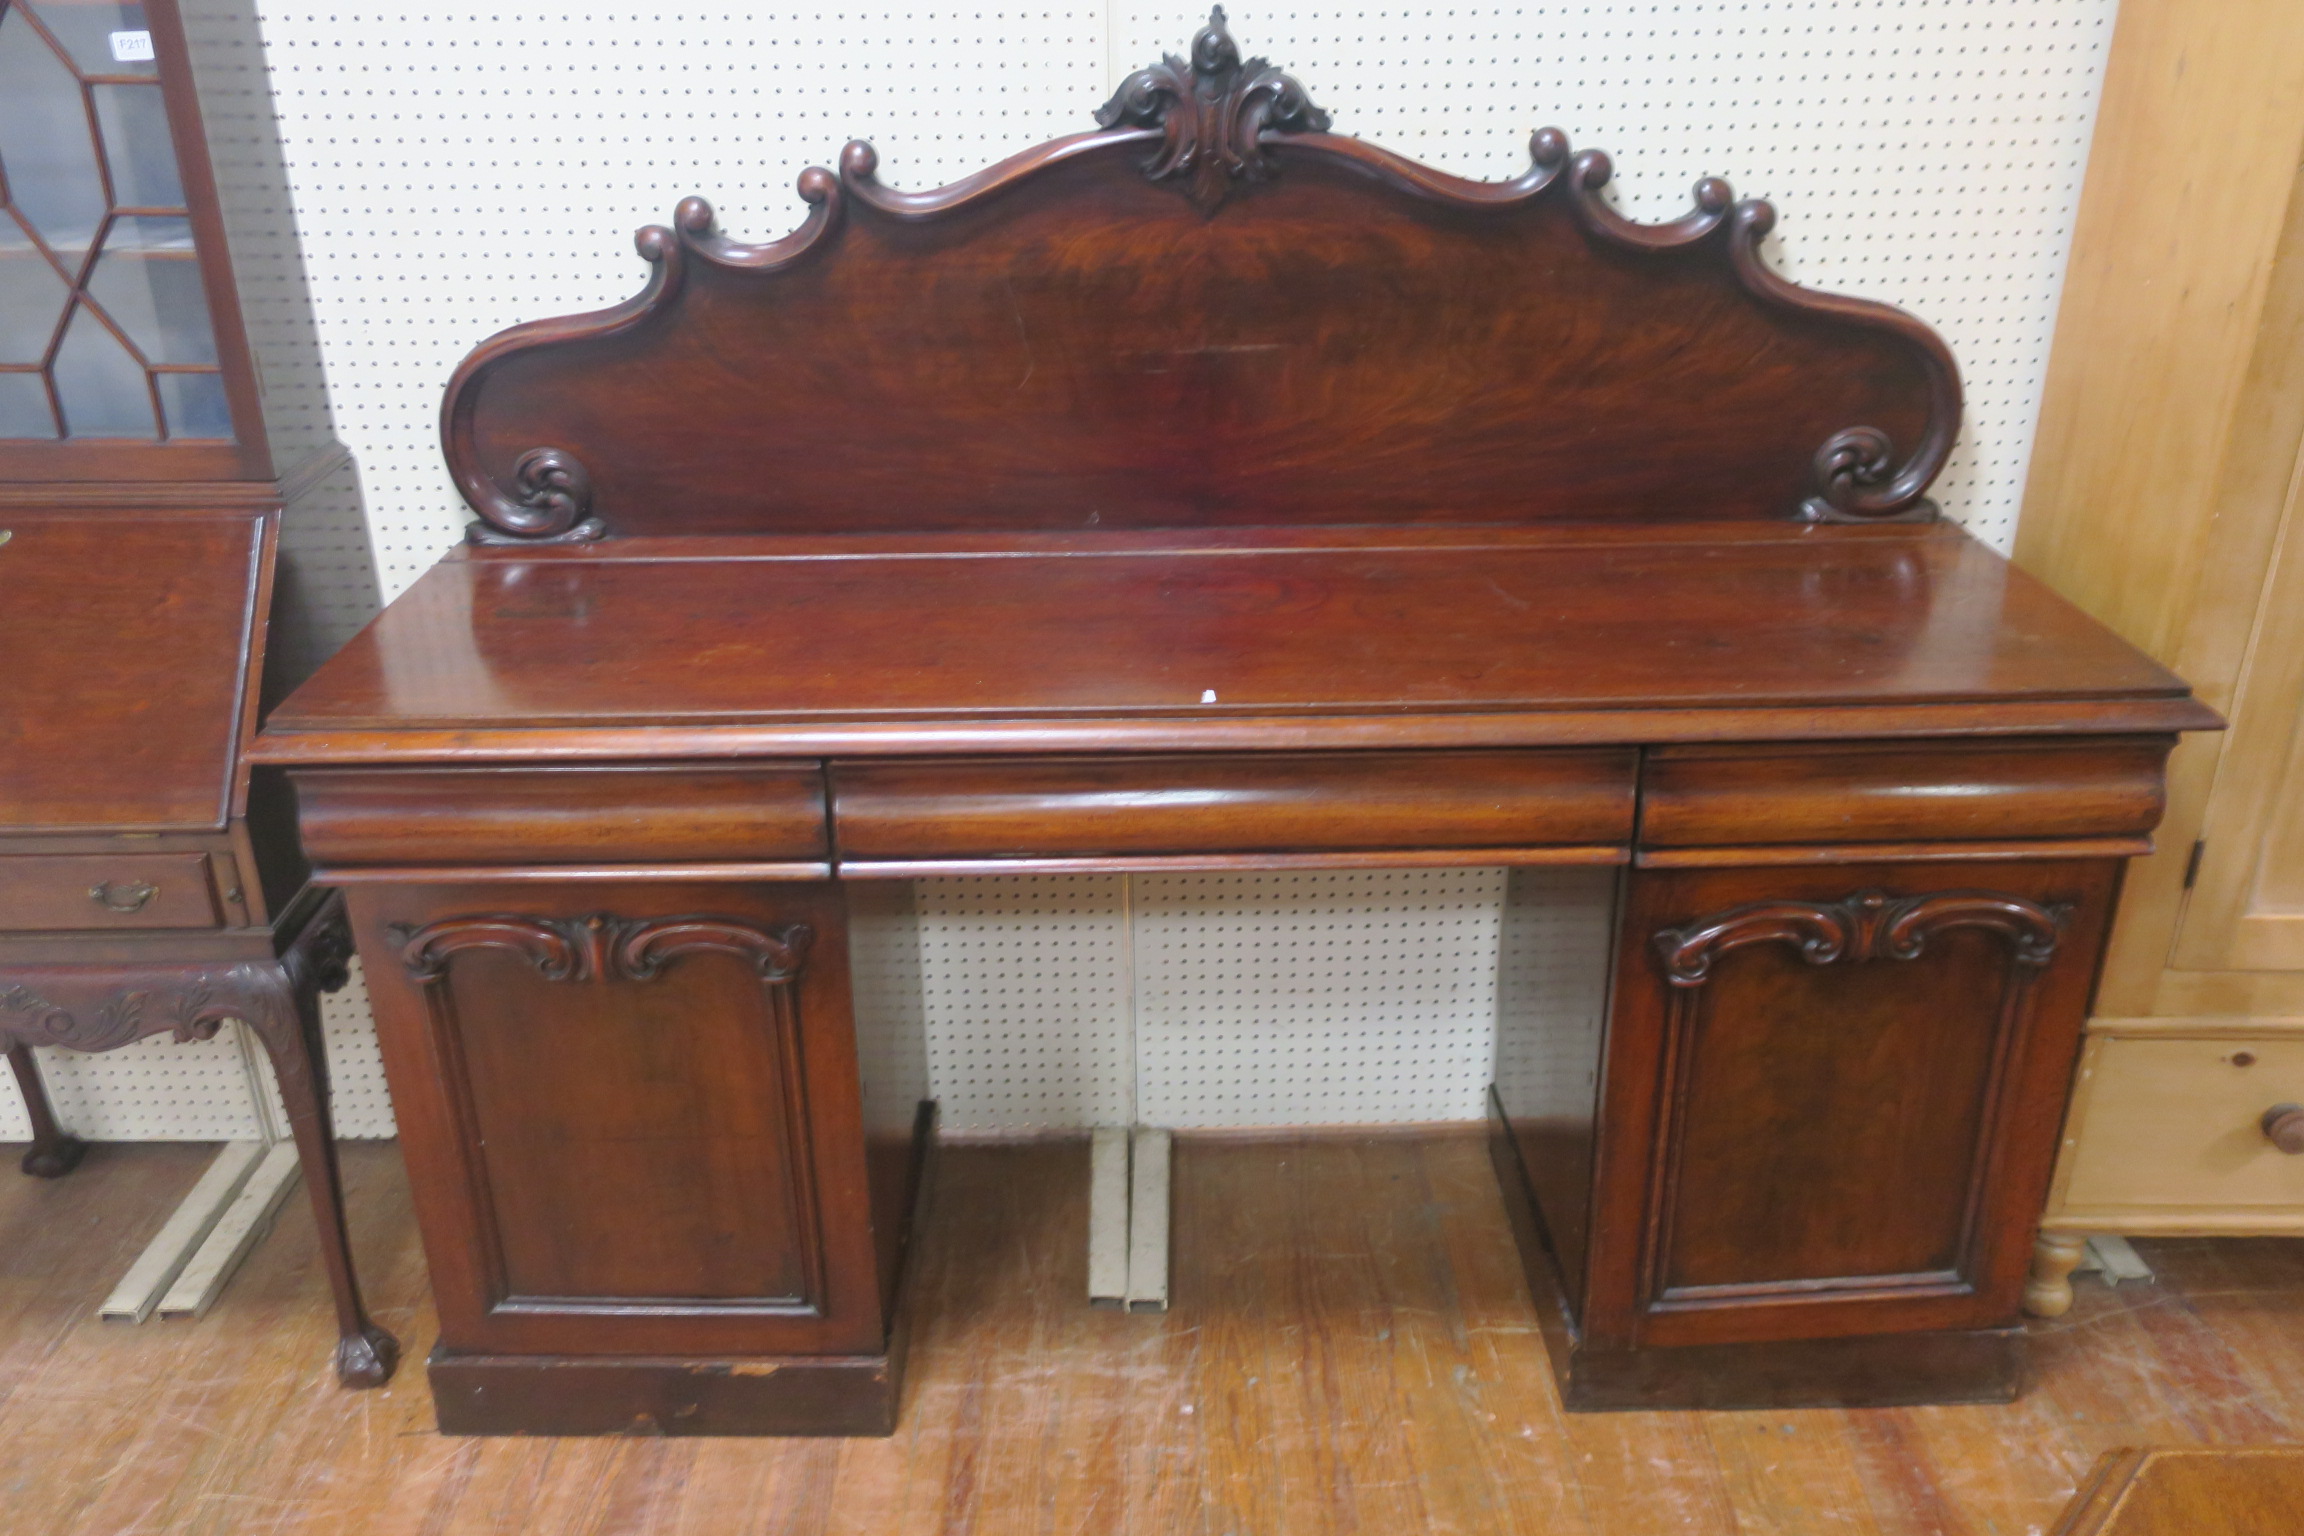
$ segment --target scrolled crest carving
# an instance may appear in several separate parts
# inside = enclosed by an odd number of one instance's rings
[[[546,980],[576,982],[598,980],[652,981],[680,956],[706,952],[731,954],[747,962],[764,984],[779,985],[798,979],[813,941],[813,931],[804,924],[769,926],[743,919],[704,915],[635,919],[601,913],[572,918],[503,914],[460,915],[424,925],[394,924],[386,932],[399,949],[403,969],[419,983],[441,981],[456,954],[476,950],[501,950],[520,955]]]
[[[1081,390],[1061,409],[1022,390],[1014,422],[1053,446],[1023,469],[982,443],[1003,433],[956,426],[939,369],[869,379],[873,413],[822,409],[788,385],[785,356],[734,356],[725,337],[697,338],[685,298],[709,283],[726,316],[753,302],[784,303],[776,333],[813,366],[834,366],[862,323],[865,354],[902,355],[908,310],[816,317],[814,289],[773,285],[811,262],[872,261],[911,271],[879,245],[887,225],[958,221],[974,261],[1001,252],[1003,199],[1029,220],[1040,210],[1027,184],[1146,177],[1213,216],[1237,192],[1288,165],[1348,170],[1367,203],[1329,208],[1295,238],[1400,216],[1400,197],[1497,222],[1474,236],[1458,218],[1433,235],[1427,258],[1443,266],[1456,241],[1568,220],[1583,233],[1585,250],[1548,243],[1544,280],[1518,292],[1471,284],[1427,334],[1453,335],[1480,322],[1479,307],[1572,309],[1589,288],[1586,256],[1621,271],[1629,254],[1661,293],[1686,290],[1691,266],[1725,271],[1751,307],[1787,317],[1770,370],[1742,370],[1755,344],[1743,317],[1715,313],[1682,339],[1660,338],[1677,312],[1611,281],[1604,310],[1564,344],[1605,348],[1625,328],[1689,385],[1677,408],[1725,390],[1749,420],[1782,425],[1744,433],[1725,463],[1717,434],[1645,417],[1639,393],[1568,382],[1516,421],[1479,424],[1484,451],[1458,455],[1457,503],[1529,505],[1532,521],[1618,516],[1600,497],[1621,482],[1625,518],[1710,502],[1728,476],[1750,487],[1734,515],[1838,523],[1926,520],[1936,512],[1924,493],[1950,457],[1963,411],[1958,367],[1942,339],[1921,320],[1885,304],[1808,290],[1783,278],[1762,253],[1777,211],[1707,176],[1684,214],[1654,225],[1626,218],[1609,198],[1613,162],[1549,126],[1532,135],[1528,168],[1505,181],[1470,181],[1330,130],[1330,119],[1295,79],[1263,58],[1243,58],[1218,7],[1187,51],[1129,75],[1084,130],[1029,148],[941,188],[909,192],[882,184],[874,146],[859,140],[797,180],[807,217],[789,236],[753,246],[724,237],[707,202],[691,196],[635,242],[652,275],[635,298],[599,313],[532,322],[490,338],[459,367],[443,407],[445,452],[481,543],[577,542],[622,535],[693,531],[824,531],[863,515],[877,532],[1012,515],[1020,526],[1058,526],[1103,495],[1104,459],[1068,447],[1108,438],[1117,386]],[[1120,351],[1093,305],[1061,317],[1061,337],[990,283],[983,304],[960,302],[938,322],[958,337],[1022,334],[1031,321],[1109,374]],[[1353,483],[1363,439],[1379,436],[1400,461],[1451,450],[1421,417],[1382,434],[1343,432],[1303,459],[1312,476]],[[1254,244],[1253,217],[1296,213],[1268,197],[1210,220],[1205,238],[1178,247],[1179,259],[1217,261]],[[901,515],[861,500],[829,466],[869,453],[878,471],[918,487]],[[1279,430],[1328,408],[1327,384],[1276,368],[1266,409]],[[669,410],[628,431],[605,404],[625,385],[694,405],[694,431]],[[1230,520],[1316,521],[1323,502],[1278,486],[1263,506],[1221,512]],[[759,474],[748,458],[759,436],[780,440],[790,476]],[[1600,430],[1545,436],[1536,417],[1568,422],[1588,408]],[[1351,277],[1364,269],[1360,258],[1331,239],[1320,260]],[[949,474],[954,454],[985,460],[983,476]],[[1178,292],[1203,292],[1208,272],[1175,273]],[[1149,492],[1126,515],[1170,516]],[[1395,476],[1380,520],[1403,515]],[[846,237],[868,223],[877,231],[860,252]],[[1527,486],[1555,482],[1562,492],[1526,501]],[[498,393],[489,381],[502,369],[523,381]],[[1257,342],[1283,351],[1287,326]],[[945,250],[929,236],[905,249]]]
[[[498,487],[478,507],[482,520],[471,525],[471,542],[576,543],[595,541],[606,532],[603,523],[589,515],[592,496],[591,475],[572,452],[554,447],[536,447],[525,452],[513,465],[513,488],[508,492]]]
[[[1102,127],[1158,127],[1164,132],[1162,149],[1145,167],[1149,179],[1187,178],[1190,195],[1204,208],[1213,209],[1228,196],[1233,182],[1260,180],[1272,172],[1261,142],[1264,132],[1325,132],[1331,124],[1328,114],[1313,104],[1299,83],[1261,57],[1242,60],[1220,5],[1191,43],[1189,60],[1166,54],[1162,63],[1132,73],[1094,117]]]
[[[1708,983],[1714,963],[1728,952],[1753,944],[1775,942],[1793,945],[1811,966],[1876,959],[1907,961],[1921,958],[1932,935],[1955,928],[1984,928],[2008,938],[2017,965],[2041,969],[2052,962],[2059,937],[2073,910],[2068,905],[2044,906],[2021,896],[1987,891],[1948,891],[1901,897],[1869,889],[1830,904],[1789,900],[1756,902],[1718,912],[1686,927],[1658,931],[1652,940],[1671,985],[1687,989]]]

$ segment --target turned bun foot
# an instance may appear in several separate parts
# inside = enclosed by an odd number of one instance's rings
[[[23,1173],[30,1176],[49,1179],[62,1177],[78,1166],[87,1151],[87,1143],[72,1137],[59,1137],[53,1140],[35,1144],[23,1156],[20,1166]]]
[[[2036,1317],[2050,1318],[2062,1316],[2071,1306],[2074,1298],[2070,1277],[2084,1255],[2087,1239],[2081,1234],[2042,1232],[2036,1240],[2032,1269],[2024,1291],[2024,1309]]]
[[[399,1345],[392,1334],[371,1323],[359,1332],[345,1335],[339,1341],[336,1351],[336,1373],[341,1386],[351,1389],[373,1388],[385,1384],[393,1374],[399,1359]]]

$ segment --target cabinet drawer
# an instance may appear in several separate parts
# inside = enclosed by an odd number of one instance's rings
[[[1640,842],[1643,848],[2027,839],[2142,838],[2158,824],[2164,807],[2163,766],[2172,739],[2153,737],[2071,741],[1905,742],[1666,747],[1650,749],[1642,766]]]
[[[2304,1155],[2283,1153],[2265,1136],[2264,1112],[2275,1104],[2304,1103],[2304,1030],[2296,1034],[2173,1038],[2102,1035],[2092,1038],[2082,1064],[2066,1155],[2068,1168],[2055,1212],[2169,1213],[2201,1220],[2216,1212],[2249,1211],[2304,1221]]]
[[[65,856],[21,856],[0,858],[0,930],[45,931],[216,927],[221,921],[205,854],[188,852],[172,854]]]
[[[843,861],[977,860],[1232,854],[1426,852],[1620,846],[1630,837],[1635,763],[1629,748],[1561,751],[1300,754],[1271,756],[1187,755],[840,762],[831,769],[837,837]]]
[[[827,855],[822,773],[815,762],[705,769],[585,768],[311,770],[294,773],[301,839],[309,857],[323,869],[384,865],[463,866],[825,861]]]

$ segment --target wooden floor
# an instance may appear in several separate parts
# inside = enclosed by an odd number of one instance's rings
[[[433,1432],[420,1363],[382,1393],[342,1394],[328,1380],[327,1296],[300,1198],[207,1320],[100,1326],[92,1310],[206,1160],[207,1148],[105,1146],[60,1184],[0,1176],[0,1533],[176,1533],[416,1533],[1063,1532],[1294,1536],[1298,1533],[2024,1533],[2046,1528],[2101,1450],[2124,1443],[2253,1443],[2304,1440],[2304,1241],[2140,1243],[2163,1281],[2111,1291],[2089,1278],[2068,1318],[2035,1328],[2036,1389],[2012,1407],[1797,1413],[1564,1415],[1558,1409],[1482,1143],[1472,1136],[1179,1145],[1173,1311],[1161,1317],[1093,1311],[1084,1304],[1085,1142],[952,1151],[923,1256],[924,1302],[901,1432],[886,1441],[445,1440]],[[421,1362],[434,1329],[401,1172],[390,1147],[349,1148],[350,1201],[359,1253],[379,1315]]]

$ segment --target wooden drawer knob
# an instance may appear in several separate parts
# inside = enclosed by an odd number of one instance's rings
[[[2260,1119],[2263,1133],[2281,1152],[2293,1155],[2304,1154],[2304,1105],[2285,1103],[2271,1106]]]

